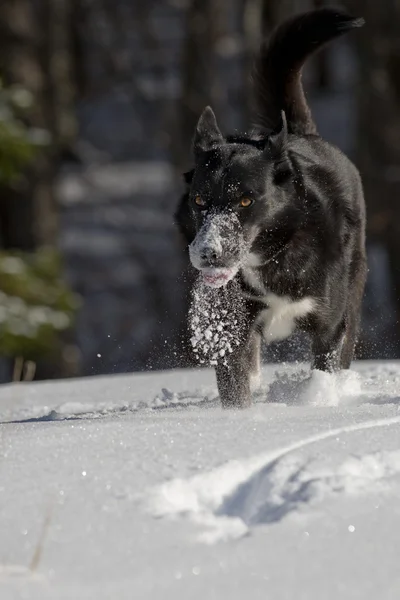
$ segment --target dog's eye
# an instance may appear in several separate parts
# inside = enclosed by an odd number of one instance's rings
[[[240,200],[240,207],[246,208],[252,205],[253,201],[251,198],[245,197]]]
[[[206,201],[202,199],[200,195],[196,195],[194,199],[195,204],[200,207],[205,207],[207,205]]]

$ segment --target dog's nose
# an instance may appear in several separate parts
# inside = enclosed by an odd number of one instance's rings
[[[221,257],[221,253],[217,248],[213,247],[203,247],[201,251],[201,259],[210,263],[210,264],[214,263]]]

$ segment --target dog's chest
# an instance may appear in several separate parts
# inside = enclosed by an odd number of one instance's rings
[[[264,338],[270,342],[287,338],[294,332],[298,320],[307,316],[315,309],[315,300],[311,297],[306,296],[298,300],[293,300],[288,297],[280,296],[270,292],[265,294],[261,299],[268,307],[261,312],[258,318],[259,323],[262,327]]]
[[[290,336],[296,328],[298,320],[304,318],[315,310],[316,306],[316,302],[314,298],[310,296],[305,296],[298,300],[294,300],[288,296],[279,295],[267,290],[261,280],[259,270],[248,268],[242,271],[243,276],[247,284],[261,295],[257,296],[258,300],[266,305],[266,308],[261,311],[257,319],[257,323],[262,329],[264,338],[268,342],[282,340]]]

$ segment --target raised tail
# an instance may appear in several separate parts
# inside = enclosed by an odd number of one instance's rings
[[[273,131],[281,121],[281,110],[285,111],[288,125],[288,131],[299,135],[316,134],[316,128],[304,92],[301,79],[303,66],[307,58],[331,40],[355,28],[361,27],[364,23],[363,18],[355,18],[338,9],[332,8],[324,8],[295,16],[277,27],[270,39],[262,44],[253,72],[254,92],[256,115],[255,124],[264,130]]]

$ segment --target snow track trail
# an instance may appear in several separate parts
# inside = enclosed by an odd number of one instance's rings
[[[359,493],[375,487],[378,482],[400,474],[400,441],[398,451],[351,457],[334,470],[322,473],[306,468],[311,458],[301,459],[296,451],[332,438],[366,430],[400,425],[400,416],[346,426],[320,433],[270,453],[242,461],[233,461],[210,472],[196,476],[186,481],[178,479],[166,483],[154,494],[153,509],[157,516],[187,515],[196,522],[213,527],[214,531],[200,536],[201,541],[212,542],[225,540],[231,536],[235,538],[248,533],[247,526],[278,521],[289,512],[318,498],[329,493]],[[232,522],[227,521],[224,517],[232,517]]]

